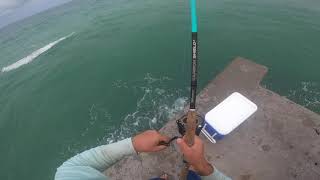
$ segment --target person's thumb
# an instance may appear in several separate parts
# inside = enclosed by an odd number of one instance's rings
[[[177,141],[177,143],[180,149],[183,153],[185,153],[189,147],[188,146],[184,141],[182,138],[178,138]]]

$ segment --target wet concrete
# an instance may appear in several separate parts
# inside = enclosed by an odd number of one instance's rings
[[[260,86],[260,82],[267,72],[267,68],[242,58],[237,58],[221,73],[202,90],[198,96],[197,105],[199,112],[203,114],[211,109],[228,96],[235,91],[239,92],[247,97],[258,105],[258,111],[244,123],[221,141],[216,144],[211,144],[206,138],[202,137],[205,142],[207,159],[220,170],[229,176],[236,180],[268,180],[272,179],[279,180],[291,179],[310,180],[320,180],[320,116],[317,114],[271,91]],[[180,171],[181,163],[181,156],[175,144],[163,152],[148,154],[144,153],[126,158],[116,164],[106,172],[112,179],[123,180],[139,179],[144,180],[161,174],[165,172],[171,175],[171,179],[178,179],[176,174]],[[161,130],[162,133],[171,136],[178,135],[174,119],[166,124]],[[179,117],[184,113],[182,112],[175,117]]]

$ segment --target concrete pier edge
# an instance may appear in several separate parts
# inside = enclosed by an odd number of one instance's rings
[[[320,180],[320,116],[313,112],[271,91],[260,86],[261,81],[267,72],[267,67],[252,62],[243,58],[239,57],[233,61],[213,80],[199,93],[197,103],[198,111],[203,114],[214,107],[233,92],[239,92],[244,95],[258,105],[258,111],[232,133],[216,144],[210,143],[206,138],[202,136],[206,147],[206,155],[209,161],[222,172],[236,180],[244,180],[297,179]],[[171,179],[178,179],[177,175],[181,167],[181,155],[175,144],[162,152],[156,153],[135,155],[125,158],[106,171],[105,173],[113,179],[118,180],[140,179],[145,180],[161,174],[165,172],[169,174]],[[169,136],[173,136],[178,134],[174,120],[185,112],[181,112],[174,118],[167,123],[160,131]]]

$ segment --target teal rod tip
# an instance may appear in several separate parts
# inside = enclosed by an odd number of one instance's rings
[[[196,6],[197,8],[196,4],[196,0],[190,0],[191,2],[191,11],[192,27],[192,32],[197,32],[198,27],[196,26],[198,26],[197,23],[197,17]]]

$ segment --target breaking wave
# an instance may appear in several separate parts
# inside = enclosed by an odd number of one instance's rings
[[[1,72],[8,72],[12,70],[16,69],[31,62],[39,56],[53,47],[62,41],[70,37],[74,34],[74,32],[66,36],[61,38],[53,42],[52,42],[45,46],[33,52],[29,55],[10,65],[2,68]]]

